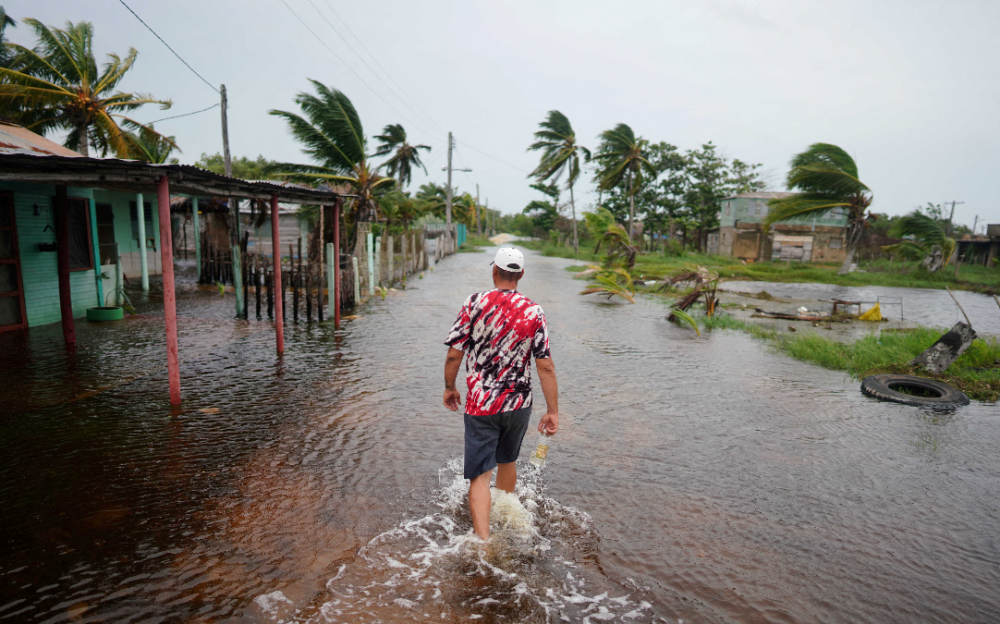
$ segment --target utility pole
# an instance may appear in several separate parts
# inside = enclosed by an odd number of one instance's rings
[[[453,142],[452,133],[448,132],[447,175],[446,206],[446,225],[450,226],[452,221],[452,154]]]
[[[477,233],[480,237],[482,234],[482,222],[480,216],[479,191],[479,185],[477,182],[476,187],[477,191],[476,198],[476,215]]]
[[[952,206],[949,217],[948,222],[948,235],[951,236],[953,235],[953,217],[956,204],[964,204],[964,201],[952,201]],[[944,202],[945,204],[948,202]]]
[[[242,319],[244,315],[240,244],[241,240],[239,228],[239,213],[238,200],[229,196],[229,209],[231,222],[230,233],[230,238],[232,265],[232,272],[235,295],[236,317]],[[224,84],[220,86],[222,132],[225,173],[227,177],[232,177],[232,166],[228,132],[227,109],[228,105],[226,88]],[[277,219],[277,210],[271,217]],[[277,262],[280,268],[280,257]]]

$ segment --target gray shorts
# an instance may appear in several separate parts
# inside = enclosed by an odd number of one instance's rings
[[[464,478],[473,479],[494,469],[498,463],[511,463],[518,458],[521,445],[528,426],[531,414],[531,407],[486,416],[473,416],[465,413],[465,439]]]

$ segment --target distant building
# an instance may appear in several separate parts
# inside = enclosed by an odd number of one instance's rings
[[[821,215],[799,218],[774,224],[770,232],[763,231],[762,223],[769,213],[768,201],[794,195],[786,192],[752,192],[724,198],[721,203],[720,226],[708,234],[708,253],[738,258],[747,261],[786,260],[805,262],[842,262],[845,256],[844,241],[844,231],[847,224],[847,213],[845,209],[835,208]]]

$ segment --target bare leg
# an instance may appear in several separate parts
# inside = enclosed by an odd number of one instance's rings
[[[516,464],[515,462],[498,464],[497,472],[496,487],[501,490],[511,493],[514,491],[517,477]]]
[[[488,540],[490,533],[490,517],[491,503],[490,482],[492,474],[492,470],[478,476],[470,481],[469,498],[470,509],[475,533],[483,540]]]

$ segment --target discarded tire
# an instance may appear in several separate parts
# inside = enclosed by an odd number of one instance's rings
[[[965,405],[969,404],[969,399],[964,393],[953,387],[940,381],[907,375],[897,374],[881,374],[867,377],[863,380],[861,389],[864,394],[879,400],[917,406],[948,407]]]

